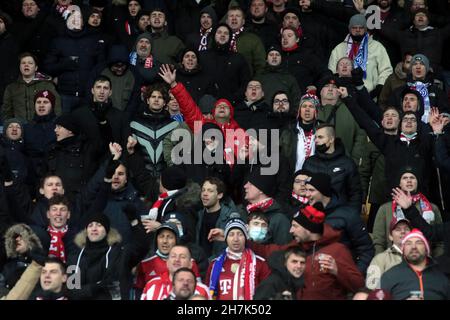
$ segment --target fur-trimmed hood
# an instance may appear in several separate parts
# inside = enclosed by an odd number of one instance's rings
[[[15,240],[18,234],[20,235],[24,241],[29,245],[30,251],[35,248],[41,248],[42,250],[42,245],[38,237],[28,225],[20,223],[22,224],[17,224],[12,226],[6,231],[5,236],[5,246],[6,254],[8,258],[16,258],[18,255],[16,251],[16,245]]]
[[[111,246],[115,244],[118,244],[122,242],[122,237],[119,232],[115,229],[111,228],[107,236],[107,241],[109,246]],[[84,230],[77,234],[74,240],[74,242],[80,249],[85,247],[87,239],[87,232],[88,231]]]

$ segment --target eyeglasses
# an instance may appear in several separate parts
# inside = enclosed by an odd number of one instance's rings
[[[280,99],[282,100],[278,99],[275,99],[274,102],[274,104],[278,104],[282,103],[280,104],[285,104],[289,103],[289,100],[287,99]]]
[[[418,121],[417,120],[416,118],[408,118],[410,117],[406,118],[406,117],[401,120],[405,122],[410,122],[414,123]]]

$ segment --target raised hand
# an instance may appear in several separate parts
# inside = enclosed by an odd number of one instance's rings
[[[137,141],[134,137],[130,136],[129,135],[127,142],[127,146],[126,146],[128,154],[130,155],[134,154],[135,150],[135,146],[136,146],[138,142]]]
[[[364,1],[362,0],[353,0],[354,5],[356,10],[361,13],[365,12],[364,11]]]
[[[406,209],[410,207],[412,204],[412,198],[410,192],[405,192],[399,188],[393,188],[392,190],[392,194],[391,194],[393,199],[402,209]]]
[[[339,87],[338,90],[339,94],[341,98],[345,98],[348,97],[348,91],[346,87]]]
[[[113,142],[115,143],[109,143],[109,149],[112,156],[113,154],[113,160],[117,160],[121,157],[122,151],[122,146],[121,148],[120,144]]]
[[[176,82],[176,70],[173,70],[173,72],[168,64],[164,64],[160,67],[160,71],[159,75],[166,83],[170,85],[171,88],[175,87],[177,83]]]
[[[225,241],[225,237],[224,230],[219,228],[215,228],[211,229],[208,235],[208,241],[212,242],[213,241]]]

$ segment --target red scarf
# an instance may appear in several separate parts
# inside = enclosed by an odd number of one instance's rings
[[[268,208],[273,205],[273,199],[271,198],[267,198],[257,203],[247,205],[246,209],[248,213],[251,213],[257,210],[265,211]]]
[[[66,262],[65,248],[64,245],[63,238],[67,232],[68,228],[67,224],[63,229],[59,230],[54,229],[52,226],[48,226],[47,230],[49,233],[51,237],[50,246],[48,252],[48,256],[55,257],[61,259],[65,264]]]
[[[309,200],[308,198],[301,196],[298,195],[294,192],[292,192],[292,197],[294,198],[303,204],[307,204]]]
[[[421,193],[417,193],[417,194],[412,196],[412,200],[413,204],[417,203],[418,200],[420,204],[420,211],[425,220],[429,223],[432,222],[429,220],[434,220],[434,214],[433,211],[431,204],[427,198]],[[397,203],[394,201],[392,201],[392,206],[393,220],[394,218],[396,222],[400,218],[405,218],[403,212],[399,206],[397,209]],[[433,218],[428,218],[432,214]],[[400,217],[398,216],[400,213]]]
[[[256,256],[250,249],[246,248],[242,254],[240,261],[238,270],[236,271],[233,286],[233,299],[240,300],[252,300],[255,288],[256,262]],[[232,255],[227,249],[227,258],[233,259]]]
[[[351,49],[349,53],[349,57],[348,58],[352,60],[353,60],[356,55],[357,55],[360,45],[361,44],[353,41],[352,44]]]
[[[289,48],[282,48],[282,51],[285,52],[290,52],[295,51],[299,46],[297,42],[293,47]]]
[[[158,199],[154,203],[148,214],[149,215],[151,220],[156,220],[157,218],[159,209],[163,203],[166,198],[178,192],[178,190],[172,190],[163,193],[159,195]]]

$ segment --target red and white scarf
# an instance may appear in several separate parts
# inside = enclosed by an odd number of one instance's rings
[[[49,250],[48,251],[48,256],[51,257],[55,257],[60,259],[65,263],[66,263],[66,259],[65,250],[63,239],[68,230],[68,226],[66,225],[65,227],[60,230],[55,230],[52,226],[48,226],[47,230],[51,237]]]
[[[400,140],[404,142],[407,142],[408,146],[409,145],[411,141],[416,139],[417,135],[417,132],[416,132],[412,134],[404,134],[402,131],[400,134]]]
[[[233,52],[237,52],[237,44],[238,36],[243,32],[244,28],[245,27],[241,27],[241,28],[232,34],[232,37],[230,45],[230,50]]]
[[[265,211],[268,208],[273,205],[273,199],[271,198],[267,198],[257,203],[247,205],[246,209],[248,213],[251,213],[257,210]]]
[[[295,192],[292,192],[292,197],[294,198],[303,204],[307,204],[309,201],[309,199],[305,197],[297,195]]]
[[[180,190],[177,190],[179,189],[175,190],[171,190],[163,193],[159,195],[158,199],[154,203],[151,208],[148,215],[151,220],[156,220],[158,216],[158,212],[165,199],[171,196]]]
[[[230,252],[227,247],[226,251],[228,259],[235,260],[240,260],[239,266],[234,275],[233,288],[233,300],[253,300],[253,297],[255,289],[256,263],[256,256],[253,251],[247,248],[242,254],[238,255]]]
[[[200,40],[200,44],[198,48],[198,51],[204,51],[208,49],[207,46],[207,38],[210,33],[211,33],[212,29],[213,28],[206,29],[206,30],[202,28],[200,30],[200,34],[201,38]]]
[[[307,158],[314,154],[315,148],[315,142],[314,144],[315,136],[313,130],[306,132],[300,127],[298,123],[297,124],[298,133],[297,152],[296,171],[302,169],[303,165]]]
[[[435,220],[435,216],[431,204],[427,198],[421,193],[417,193],[417,194],[412,196],[412,200],[413,204],[417,203],[417,201],[419,201],[420,209],[422,216],[429,224]],[[393,219],[395,219],[395,221],[402,219],[406,219],[402,210],[400,206],[397,206],[397,203],[394,201],[392,201],[392,207]]]

